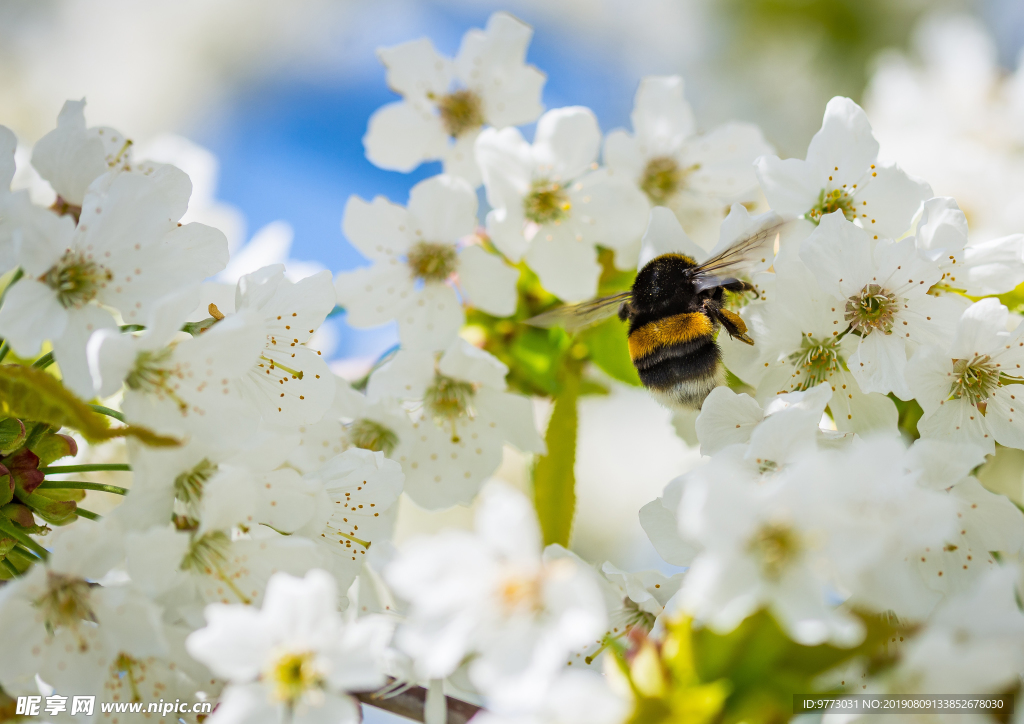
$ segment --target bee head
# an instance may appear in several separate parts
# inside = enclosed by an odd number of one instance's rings
[[[688,292],[690,288],[688,271],[698,265],[693,258],[680,254],[665,254],[652,259],[638,273],[632,288],[634,302],[642,306],[652,305],[656,306],[670,302],[680,294]]]

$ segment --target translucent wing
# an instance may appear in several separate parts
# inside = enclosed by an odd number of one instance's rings
[[[766,216],[756,229],[746,236],[738,240],[725,250],[701,263],[691,271],[696,290],[699,291],[721,285],[728,279],[760,263],[768,261],[773,255],[776,236],[787,222],[772,212]]]
[[[631,292],[627,291],[577,304],[566,305],[559,307],[526,320],[527,324],[534,326],[546,328],[560,326],[571,333],[595,324],[616,314],[621,304],[631,298]]]

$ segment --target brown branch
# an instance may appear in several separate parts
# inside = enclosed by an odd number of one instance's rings
[[[363,703],[415,721],[424,722],[427,691],[424,687],[410,687],[405,690],[393,695],[384,694],[379,691],[356,694],[356,698]],[[465,724],[479,711],[480,707],[452,697],[446,696],[447,714],[446,724]]]

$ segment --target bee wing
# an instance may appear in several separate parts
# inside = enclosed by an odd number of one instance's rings
[[[776,236],[788,222],[771,212],[750,234],[738,240],[726,249],[706,260],[693,269],[691,273],[697,291],[720,286],[730,278],[760,263],[767,261],[772,254]]]
[[[591,300],[583,303],[566,305],[559,307],[526,320],[527,324],[534,326],[546,328],[560,326],[570,333],[598,323],[616,314],[622,302],[629,300],[632,292],[627,291],[616,294]]]

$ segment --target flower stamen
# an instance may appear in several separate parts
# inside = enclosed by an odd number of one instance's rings
[[[541,225],[560,221],[566,217],[571,209],[571,203],[565,189],[560,183],[541,178],[532,182],[531,190],[523,199],[525,217],[529,220]]]
[[[851,328],[866,336],[876,329],[887,335],[891,334],[899,301],[894,294],[883,289],[880,285],[872,283],[865,286],[859,295],[848,298],[843,319],[850,324]]]
[[[451,244],[423,242],[419,242],[410,249],[407,256],[407,262],[412,271],[413,276],[427,282],[445,282],[457,269],[457,253],[455,247]]]
[[[441,96],[435,100],[444,126],[450,137],[457,138],[470,131],[481,127],[485,121],[482,103],[480,97],[472,91],[464,89]]]

